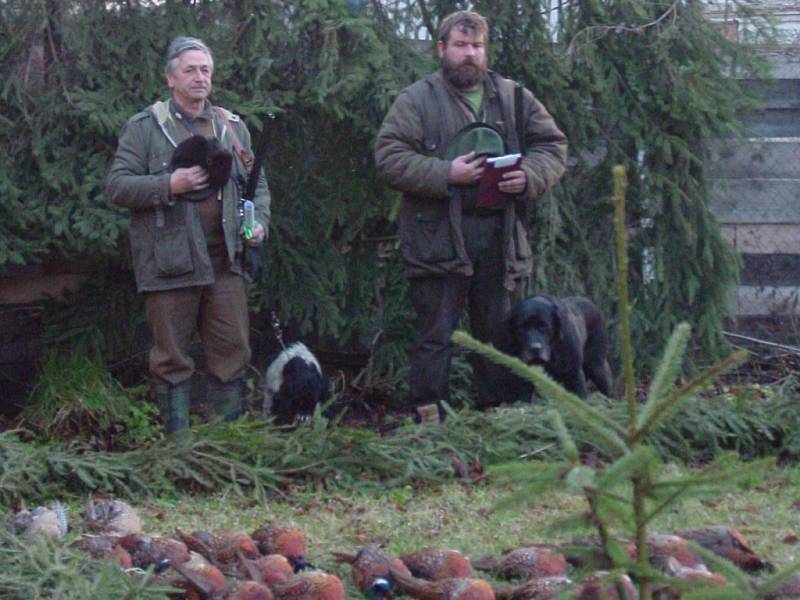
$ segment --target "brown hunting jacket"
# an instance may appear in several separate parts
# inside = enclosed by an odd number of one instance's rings
[[[196,203],[172,198],[169,188],[170,173],[169,166],[174,149],[188,134],[178,128],[166,101],[156,103],[130,118],[120,136],[115,157],[106,181],[107,194],[114,205],[130,209],[131,217],[129,236],[137,287],[140,292],[167,290],[212,283],[214,279],[212,264],[208,252]],[[239,117],[222,108],[213,107],[213,125],[216,136],[224,147],[234,154],[231,178],[222,190],[222,217],[226,248],[232,271],[241,274],[242,270],[238,259],[244,245],[240,232],[239,201],[249,173],[234,148],[235,137],[252,158],[250,134]],[[256,220],[268,229],[270,213],[270,195],[263,171],[259,176],[255,198]]]
[[[378,170],[391,186],[403,192],[403,202],[399,217],[400,243],[408,277],[454,273],[473,275],[473,268],[465,249],[462,228],[462,199],[447,183],[451,162],[443,158],[447,144],[460,130],[475,120],[456,90],[446,82],[440,70],[412,84],[401,92],[384,119],[376,140],[375,158]],[[532,254],[521,212],[525,203],[531,202],[559,180],[565,168],[567,146],[565,137],[543,105],[526,88],[523,95],[523,113],[525,120],[526,153],[522,165],[528,180],[527,189],[504,209],[505,288],[513,291],[518,281],[530,275],[532,268]],[[508,152],[518,152],[514,104],[514,82],[491,72],[485,83],[481,120],[499,130],[504,138]]]

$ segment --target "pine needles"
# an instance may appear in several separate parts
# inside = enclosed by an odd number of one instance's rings
[[[546,472],[539,468],[505,468],[494,472],[513,476],[531,492],[544,489],[546,474],[552,476],[550,488],[585,497],[587,510],[569,521],[569,526],[598,532],[602,549],[615,568],[632,573],[638,582],[640,597],[644,600],[653,599],[654,585],[666,579],[651,566],[649,558],[649,526],[655,518],[678,501],[691,495],[715,494],[753,472],[764,468],[764,461],[757,461],[745,467],[724,457],[704,467],[699,473],[675,478],[664,477],[661,458],[645,441],[654,434],[693,397],[744,358],[744,353],[734,353],[683,384],[678,383],[686,353],[690,329],[688,324],[679,324],[669,340],[660,363],[651,382],[645,403],[640,406],[636,399],[629,311],[625,207],[626,174],[621,166],[613,168],[614,188],[614,220],[618,267],[617,286],[622,363],[625,389],[625,418],[618,421],[603,414],[550,379],[541,368],[527,365],[471,338],[463,332],[456,332],[452,338],[455,342],[488,358],[533,383],[538,393],[551,402],[558,412],[550,416],[566,460],[557,471]],[[578,446],[565,422],[576,425],[589,433],[591,444],[611,462],[599,465],[583,464],[577,450]],[[621,539],[633,539],[636,551],[631,559],[621,548]],[[728,597],[741,596],[749,590],[732,587],[727,590]],[[620,586],[620,598],[625,593]]]
[[[551,407],[542,401],[503,407],[487,412],[449,409],[446,424],[417,426],[404,422],[387,434],[360,428],[349,428],[318,417],[296,429],[276,427],[262,420],[243,420],[230,424],[211,424],[196,428],[192,440],[183,444],[166,440],[154,441],[137,449],[123,452],[98,452],[82,446],[26,442],[25,431],[0,432],[0,505],[10,506],[22,499],[29,503],[94,491],[121,494],[129,498],[151,497],[187,489],[200,493],[231,492],[240,496],[264,498],[282,494],[289,486],[320,486],[343,489],[399,486],[420,483],[432,484],[453,479],[452,459],[488,467],[523,458],[555,462],[566,456],[572,465],[577,452],[585,454],[595,447],[590,421],[582,424],[571,418],[557,417],[566,427],[556,425]],[[752,398],[744,402],[737,398],[693,396],[685,401],[684,410],[673,415],[662,428],[644,438],[663,460],[674,460],[692,465],[710,462],[729,449],[750,457],[776,453],[782,440],[790,440],[798,409],[796,394],[783,393],[767,398]],[[620,403],[595,395],[586,402],[599,422],[624,423],[627,409]],[[521,465],[527,469],[538,463],[526,462]],[[575,448],[563,452],[564,444]]]
[[[170,588],[151,585],[147,579],[147,574],[132,575],[121,570],[118,565],[110,561],[99,561],[88,559],[85,552],[50,541],[39,541],[32,543],[7,531],[5,527],[0,527],[0,597],[9,600],[64,600],[76,598],[98,600],[154,600],[167,599]]]

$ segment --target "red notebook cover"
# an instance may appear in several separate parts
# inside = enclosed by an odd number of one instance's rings
[[[512,154],[499,157],[489,158],[485,161],[483,174],[479,184],[478,193],[476,201],[476,207],[495,207],[503,205],[512,199],[514,195],[500,191],[498,185],[504,173],[520,169],[522,158],[520,154]]]

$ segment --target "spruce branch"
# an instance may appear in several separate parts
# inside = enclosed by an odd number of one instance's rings
[[[642,425],[650,419],[656,406],[668,395],[669,390],[675,386],[675,382],[680,374],[681,367],[689,337],[690,329],[689,324],[683,323],[678,325],[669,340],[664,352],[662,359],[650,385],[646,403],[640,412],[637,421],[637,429],[641,429]]]
[[[540,395],[551,400],[569,413],[577,421],[597,436],[598,443],[602,445],[604,450],[614,456],[626,454],[628,449],[621,436],[622,430],[610,418],[569,392],[547,375],[541,367],[526,364],[518,358],[510,356],[496,349],[492,345],[483,343],[473,338],[464,331],[458,330],[451,337],[453,342],[467,349],[478,353],[492,362],[510,369],[514,374],[532,383]]]
[[[630,324],[630,307],[627,282],[628,270],[628,261],[626,241],[625,210],[625,190],[628,184],[626,170],[622,165],[617,165],[612,169],[613,183],[614,228],[615,234],[617,265],[616,276],[616,284],[618,299],[618,313],[621,348],[621,354],[624,376],[626,402],[628,407],[628,426],[629,436],[633,435],[635,429],[636,405],[632,342]]]
[[[567,459],[573,463],[579,462],[579,452],[576,444],[566,427],[560,413],[555,410],[549,410],[547,416],[553,425],[554,431],[561,445],[562,450]]]
[[[643,446],[638,446],[629,453],[604,468],[597,480],[597,485],[603,488],[621,484],[629,481],[631,474],[643,473],[653,469],[661,463],[656,453],[650,448]]]
[[[628,293],[628,259],[626,237],[625,210],[626,201],[625,192],[628,183],[626,169],[621,165],[617,165],[612,168],[613,184],[614,226],[617,256],[617,267],[616,280],[619,310],[619,323],[622,358],[625,380],[625,394],[628,411],[628,443],[631,450],[635,449],[639,442],[636,438],[637,403],[634,376],[632,341],[630,325],[630,307]],[[649,471],[635,473],[631,475],[632,492],[632,506],[635,524],[636,562],[642,573],[646,573],[649,567],[649,561],[647,541],[647,525],[645,500],[647,483],[650,479]],[[644,574],[640,583],[640,595],[643,600],[652,600],[652,584],[650,578]]]
[[[746,351],[740,350],[732,354],[703,371],[679,389],[675,390],[651,408],[649,417],[645,420],[631,438],[631,443],[639,443],[647,435],[653,432],[693,394],[704,389],[723,374],[744,360],[747,355]]]

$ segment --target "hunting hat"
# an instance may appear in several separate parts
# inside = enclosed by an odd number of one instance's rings
[[[233,157],[231,153],[223,147],[216,138],[207,138],[201,135],[193,135],[177,145],[173,154],[170,165],[170,172],[180,168],[199,166],[208,171],[208,187],[181,194],[177,197],[191,201],[202,201],[217,193],[228,182],[231,173]]]
[[[499,131],[490,125],[480,122],[470,124],[461,130],[450,140],[445,149],[444,159],[450,160],[473,151],[476,155],[499,156],[505,154],[505,143]]]

